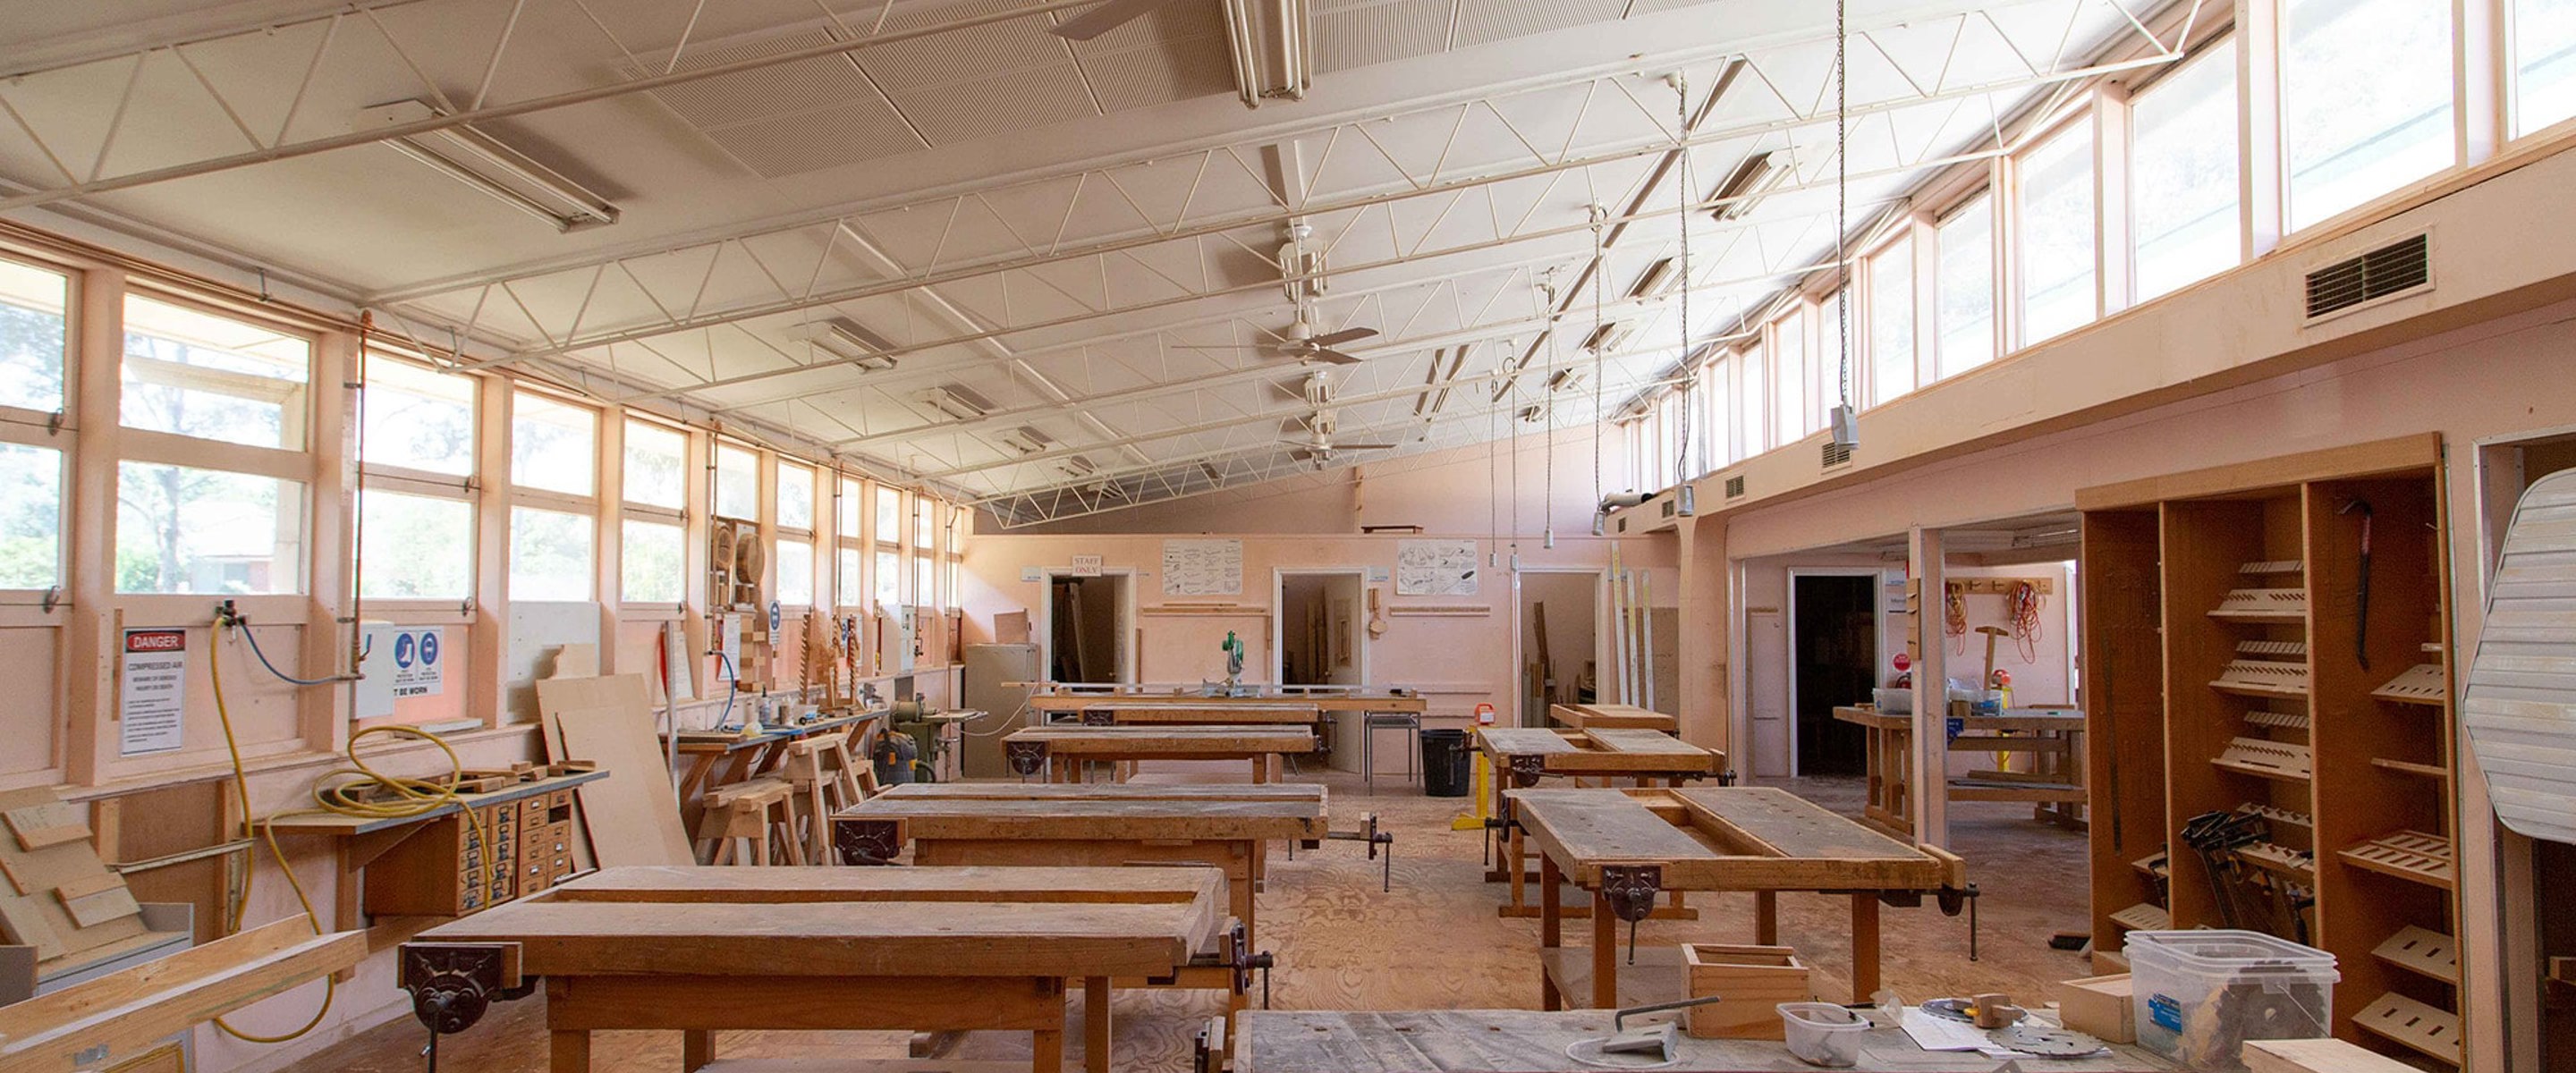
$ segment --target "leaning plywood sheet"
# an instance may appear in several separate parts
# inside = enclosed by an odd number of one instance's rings
[[[15,943],[34,947],[40,961],[73,954],[142,934],[146,930],[139,917],[140,909],[120,878],[108,870],[95,851],[82,807],[62,802],[51,789],[33,788],[0,794],[0,873],[0,926]]]
[[[2469,744],[2487,781],[2492,804],[2504,825],[2526,836],[2576,844],[2576,470],[2544,476],[2524,493],[2508,530],[2463,699]]]
[[[695,864],[694,854],[682,824],[677,798],[648,712],[640,708],[603,708],[555,713],[568,756],[598,763],[609,777],[577,788],[583,820],[600,866]]]
[[[555,761],[592,758],[576,756],[564,750],[558,716],[565,711],[602,709],[635,712],[652,712],[647,680],[641,673],[606,676],[580,676],[543,679],[535,683],[542,730],[548,759]],[[585,823],[577,833],[571,850],[575,869],[586,872],[599,864]]]

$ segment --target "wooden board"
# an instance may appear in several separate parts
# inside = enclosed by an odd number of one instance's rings
[[[1062,756],[1177,757],[1202,756],[1240,756],[1260,754],[1313,752],[1315,735],[1301,728],[1253,726],[1057,726],[1026,727],[1007,736],[1005,742],[1045,742],[1052,754]]]
[[[565,749],[575,758],[597,762],[608,777],[576,788],[582,819],[600,866],[695,864],[695,856],[681,821],[678,801],[647,710],[629,708],[562,711],[554,715]]]
[[[114,1053],[150,1046],[151,1042],[330,973],[356,965],[369,951],[364,933],[346,932],[317,936],[305,918],[295,917],[0,1008],[0,1073],[66,1073],[93,1068],[95,1062],[75,1060],[77,1055],[100,1046]]]
[[[2243,1043],[2242,1058],[2251,1073],[2416,1073],[2413,1067],[2347,1042],[2333,1039],[2303,1040],[2250,1040]]]
[[[1248,1010],[1236,1016],[1236,1073],[1589,1073],[1606,1067],[1577,1060],[1567,1053],[1576,1043],[1606,1037],[1614,1028],[1609,1011],[1443,1010],[1396,1012],[1331,1012]],[[1704,1073],[1811,1073],[1816,1068],[1796,1060],[1779,1041],[1684,1038],[1679,1039],[1672,1069]],[[1871,1030],[1863,1040],[1860,1073],[1902,1069],[1910,1073],[1992,1073],[1999,1063],[1975,1054],[1923,1053],[1895,1027]],[[2050,1073],[2164,1073],[2177,1068],[2137,1049],[2121,1045],[2105,1056],[2046,1062]]]
[[[1688,743],[1658,731],[1630,728],[1588,728],[1583,731],[1583,738],[1589,749],[1605,755],[1588,759],[1587,763],[1599,770],[1636,768],[1643,770],[1716,772],[1723,763],[1723,754]]]
[[[549,976],[623,975],[885,977],[1070,977],[1166,975],[1216,934],[1225,917],[1225,877],[1209,868],[863,868],[819,866],[758,868],[616,867],[424,932],[421,942],[518,942],[525,973]]]
[[[124,881],[106,868],[89,840],[84,808],[63,802],[52,789],[39,787],[0,793],[0,812],[13,836],[0,839],[0,873],[7,875],[7,888],[0,890],[0,927],[14,943],[34,947],[40,961],[76,954],[144,934],[139,907],[124,891]]]
[[[1670,734],[1678,730],[1677,717],[1637,706],[1620,704],[1551,704],[1548,710],[1551,721],[1578,729],[1605,728],[1645,729]]]
[[[943,786],[901,786],[837,813],[840,818],[902,821],[906,837],[913,839],[1108,840],[1215,840],[1319,838],[1326,832],[1325,793],[1321,786],[1246,786],[1239,789],[1301,791],[1289,793],[1239,794],[1230,786],[1159,786],[1140,794],[1090,794],[1088,785],[1042,784],[1036,790],[1075,792],[1009,793],[1015,786],[971,787],[966,794],[906,792],[948,788]]]
[[[1321,709],[1313,704],[1291,704],[1274,701],[1232,704],[1197,701],[1103,701],[1084,705],[1082,713],[1105,712],[1119,725],[1202,725],[1313,724],[1322,720]]]
[[[1653,863],[1662,865],[1665,890],[1929,890],[1964,883],[1964,868],[1955,856],[1897,841],[1779,789],[1758,787],[1636,790],[1554,789],[1512,791],[1517,816],[1531,839],[1577,881],[1592,884],[1603,864]]]
[[[1481,727],[1476,730],[1479,748],[1492,755],[1501,756],[1528,755],[1550,756],[1575,752],[1579,748],[1566,734],[1544,728],[1530,727]]]

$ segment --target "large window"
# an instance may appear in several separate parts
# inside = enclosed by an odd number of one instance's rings
[[[2095,260],[2097,217],[2095,210],[2092,124],[2088,118],[2079,119],[2020,159],[2019,208],[2020,269],[2018,275],[2022,304],[2023,345],[2035,344],[2092,321],[2097,315]]]
[[[776,524],[783,528],[810,532],[814,526],[814,471],[811,467],[782,459],[777,464]]]
[[[781,459],[776,466],[776,504],[774,522],[779,535],[776,541],[775,599],[785,605],[810,606],[815,603],[813,530],[815,521],[814,498],[815,472],[811,467]]]
[[[929,554],[917,554],[912,558],[915,570],[914,591],[914,603],[923,606],[939,606],[935,584],[936,563]]]
[[[1945,378],[1988,363],[1997,355],[1994,327],[1994,226],[1992,197],[1981,193],[1941,220],[1936,235],[1936,378]]]
[[[619,600],[629,603],[678,605],[686,599],[687,583],[685,507],[687,500],[689,434],[654,422],[629,418],[623,426],[621,479],[622,497],[619,525]]]
[[[1733,360],[1737,373],[1737,459],[1750,458],[1770,449],[1766,411],[1770,401],[1766,390],[1765,353],[1758,345],[1739,353]]]
[[[874,527],[875,539],[880,543],[899,544],[902,539],[902,494],[895,488],[879,485],[876,490]]]
[[[714,514],[743,521],[756,521],[759,516],[759,462],[757,454],[750,449],[720,442],[716,447],[716,481]]]
[[[296,593],[303,591],[304,484],[256,475],[127,460],[119,465],[116,535],[116,589],[128,593],[245,594]]]
[[[1910,237],[1902,237],[1873,255],[1868,264],[1867,333],[1872,404],[1883,404],[1912,391],[1916,387],[1915,344],[1914,246]]]
[[[2168,74],[2132,99],[2129,195],[2134,246],[2133,293],[2137,302],[2157,297],[2237,264],[2240,256],[2238,127],[2237,46],[2232,37]]]
[[[2576,116],[2576,0],[2511,0],[2515,97],[2514,128],[2516,135],[2529,133]]]
[[[2452,164],[2455,160],[2452,88],[2452,5],[2434,0],[2287,0],[2283,10],[2282,119],[2289,184],[2288,221],[2292,230],[2307,227]]]
[[[509,561],[509,593],[512,599],[538,601],[586,601],[593,597],[593,520],[583,515],[528,507],[513,507],[511,521],[511,551]]]
[[[366,464],[464,477],[474,472],[475,438],[475,383],[470,377],[443,373],[402,361],[372,355],[366,365],[361,450]]]
[[[361,595],[371,598],[465,600],[473,594],[474,505],[466,499],[416,495],[369,487],[360,498],[361,544]]]
[[[137,295],[128,295],[124,304],[125,330],[120,420],[125,427],[235,443],[299,450],[305,447],[308,385],[313,347],[308,339],[287,335],[267,327]]]
[[[678,510],[686,505],[686,434],[651,422],[628,419],[624,427],[622,480],[624,501],[630,504]]]
[[[629,603],[678,604],[684,599],[686,573],[685,556],[685,529],[681,525],[635,517],[621,517],[620,574],[622,600]]]
[[[0,442],[0,590],[42,590],[62,584],[63,455],[51,448]]]
[[[809,540],[784,538],[777,541],[776,586],[774,597],[781,604],[792,606],[811,606],[814,602],[814,583],[813,546]]]
[[[1810,410],[1808,394],[1812,379],[1805,327],[1806,315],[1803,306],[1798,306],[1788,315],[1773,323],[1771,352],[1774,357],[1771,381],[1775,406],[1772,425],[1775,445],[1793,442],[1810,432],[1807,417]]]
[[[577,496],[592,495],[597,464],[596,430],[597,412],[588,408],[559,402],[545,396],[522,391],[515,394],[512,403],[512,482],[518,486]]]
[[[66,316],[69,285],[66,275],[0,259],[0,405],[49,413],[65,409]]]
[[[838,607],[855,608],[864,606],[863,595],[869,591],[865,582],[865,545],[868,535],[862,524],[863,505],[866,501],[866,485],[856,478],[837,476],[835,480],[836,495],[833,603]]]
[[[900,552],[880,549],[874,555],[874,601],[880,609],[891,609],[902,604],[901,586],[903,577]]]

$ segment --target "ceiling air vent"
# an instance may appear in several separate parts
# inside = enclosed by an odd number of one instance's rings
[[[2384,298],[2430,287],[2428,235],[2421,234],[2318,269],[2306,275],[2306,318],[2311,321]]]
[[[1730,500],[1740,498],[1745,494],[1745,480],[1742,474],[1726,477],[1723,486],[1725,498]]]
[[[1668,519],[1674,517],[1676,512],[1676,500],[1666,500],[1660,506],[1660,517]]]
[[[1821,445],[1821,461],[1823,469],[1830,469],[1850,463],[1853,449],[1852,445],[1845,443],[1839,443],[1828,440]]]

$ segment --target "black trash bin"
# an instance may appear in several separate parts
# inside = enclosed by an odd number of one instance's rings
[[[1425,794],[1432,797],[1466,797],[1471,793],[1473,755],[1466,745],[1467,732],[1459,729],[1425,729],[1420,732],[1423,763]]]

